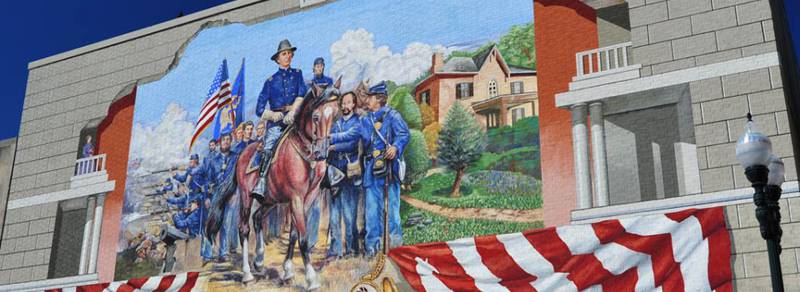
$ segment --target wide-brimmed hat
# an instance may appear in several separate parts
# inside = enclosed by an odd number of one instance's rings
[[[276,53],[273,54],[271,58],[274,61],[276,61],[278,56],[280,52],[288,50],[290,50],[293,52],[297,50],[297,48],[292,46],[288,39],[283,39],[279,44]]]

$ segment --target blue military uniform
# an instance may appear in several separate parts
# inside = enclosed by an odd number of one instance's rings
[[[197,224],[202,228],[208,216],[208,210],[206,209],[205,202],[208,197],[210,179],[213,172],[204,164],[209,160],[205,157],[204,163],[196,166],[191,166],[183,173],[172,176],[177,182],[186,183],[188,182],[189,194],[178,198],[167,199],[167,202],[174,205],[182,204],[181,208],[189,208],[191,201],[197,200],[199,205],[196,211],[198,218]],[[201,247],[201,255],[206,259],[211,259],[212,253],[210,243],[203,237]],[[199,161],[199,155],[193,153],[189,159]],[[190,175],[191,179],[189,180]]]
[[[365,227],[366,231],[365,246],[367,255],[373,255],[378,252],[383,234],[383,190],[385,178],[375,176],[372,171],[378,159],[374,154],[382,154],[388,149],[387,143],[397,149],[396,157],[391,161],[392,168],[389,186],[389,227],[392,246],[402,245],[402,234],[399,210],[400,203],[399,198],[403,154],[410,137],[407,123],[403,119],[399,112],[388,106],[384,106],[375,112],[368,112],[361,120],[361,126],[359,130],[353,130],[331,135],[332,143],[336,144],[345,141],[350,141],[355,136],[360,137],[365,150],[363,178],[363,186],[366,190],[365,203]],[[386,95],[386,84],[382,82],[368,90],[370,95],[379,94]]]
[[[322,73],[318,75],[315,73],[314,77],[311,81],[312,86],[313,85],[317,85],[323,88],[333,84],[333,80],[330,78],[324,75],[324,70]],[[324,59],[321,57],[319,57],[314,60],[314,66],[318,65],[322,65],[324,69],[325,62],[324,64]]]
[[[220,232],[220,239],[218,249],[218,256],[221,258],[226,258],[230,249],[235,250],[238,245],[238,236],[237,227],[239,218],[238,209],[240,203],[237,191],[226,204],[224,211],[222,226]],[[223,180],[229,176],[234,175],[236,158],[237,154],[232,150],[227,153],[219,152],[211,162],[211,173],[214,177],[213,181],[215,185],[219,185]]]
[[[193,211],[182,211],[173,215],[173,223],[176,228],[186,231],[188,231],[188,233],[191,237],[195,237],[202,234],[202,212],[200,208]],[[199,205],[201,201],[197,201]]]
[[[333,194],[330,201],[329,222],[330,244],[327,256],[332,257],[342,257],[342,243],[345,243],[345,254],[349,255],[358,253],[358,239],[359,233],[357,223],[357,213],[360,190],[360,178],[347,177],[338,184],[338,194]],[[338,141],[332,145],[333,150],[329,159],[329,164],[346,173],[348,163],[359,161],[359,140],[357,136],[349,140]],[[331,131],[332,135],[338,135],[349,131],[360,132],[361,121],[357,115],[351,113],[351,115],[339,118],[335,123]],[[343,242],[341,236],[341,222],[343,218],[345,233]]]

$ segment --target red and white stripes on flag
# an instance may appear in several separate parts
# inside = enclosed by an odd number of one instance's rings
[[[192,147],[199,137],[208,127],[215,118],[219,109],[227,105],[231,102],[231,85],[228,79],[227,63],[224,59],[216,74],[213,82],[208,92],[206,101],[202,105],[189,145],[189,149],[191,152]]]
[[[475,237],[451,241],[399,247],[391,250],[389,255],[398,266],[411,287],[418,291],[722,291],[732,291],[732,276],[730,262],[731,242],[725,226],[723,208],[718,207],[707,209],[692,209],[674,213],[603,221],[592,224],[555,227],[510,234]]]
[[[47,290],[49,292],[92,292],[111,291],[130,292],[134,291],[141,292],[190,292],[195,285],[199,275],[199,272],[190,272],[174,275],[167,275],[154,277],[133,279],[125,281],[121,281],[66,288]]]

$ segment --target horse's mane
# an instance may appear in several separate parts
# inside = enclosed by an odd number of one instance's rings
[[[298,112],[298,116],[295,120],[293,126],[298,129],[302,129],[302,126],[307,122],[306,120],[314,110],[326,101],[333,95],[340,96],[339,90],[332,86],[328,86],[323,90],[321,95],[318,97],[313,87],[309,88],[309,89],[305,95],[302,102],[300,106],[300,111]]]

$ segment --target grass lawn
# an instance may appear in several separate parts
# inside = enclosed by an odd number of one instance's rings
[[[544,226],[541,221],[533,223],[522,223],[502,221],[471,219],[451,219],[443,217],[427,211],[417,209],[401,201],[401,218],[404,223],[410,215],[416,212],[421,213],[424,218],[429,218],[434,222],[425,226],[419,225],[403,228],[404,236],[403,235],[404,245],[411,245],[419,243],[446,241],[467,237],[473,237],[482,235],[511,233],[540,228]]]
[[[465,182],[461,187],[461,198],[449,198],[451,188],[455,178],[454,173],[442,173],[430,175],[414,185],[408,195],[417,199],[430,203],[452,208],[487,208],[510,209],[534,209],[542,207],[542,198],[539,189],[529,190],[523,190],[512,193],[500,193],[493,191],[489,188],[478,185],[471,185]]]

